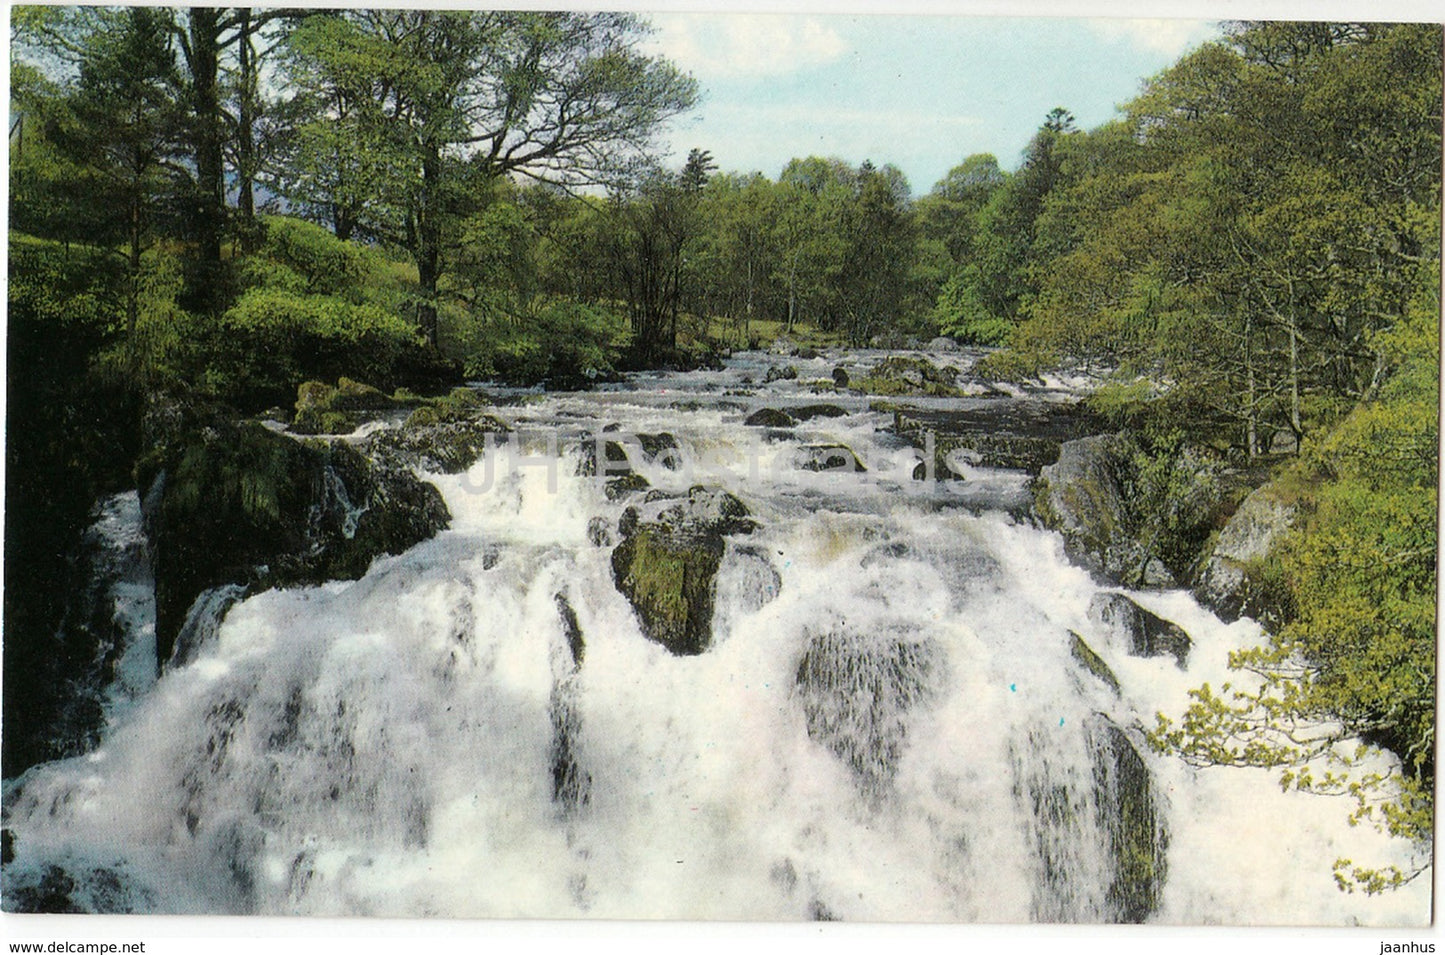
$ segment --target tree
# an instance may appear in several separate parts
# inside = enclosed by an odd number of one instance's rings
[[[974,154],[950,170],[917,205],[923,235],[943,243],[957,268],[962,268],[973,255],[978,215],[996,190],[1004,185],[1007,179],[993,154]]]
[[[420,280],[418,321],[429,340],[436,343],[438,285],[458,223],[499,178],[510,175],[569,185],[615,185],[636,171],[653,134],[669,118],[691,106],[696,96],[695,83],[662,60],[636,52],[636,41],[646,30],[641,21],[628,14],[543,13],[376,10],[319,19],[316,30],[326,30],[325,41],[314,39],[309,22],[299,29],[291,44],[291,73],[310,94],[322,94],[331,107],[301,127],[301,135],[318,138],[341,154],[341,167],[381,186],[362,208],[345,195],[332,206],[357,212],[356,226],[364,232],[407,248],[416,263]],[[324,179],[311,164],[285,172],[282,182],[299,184],[302,196]],[[334,140],[315,127],[344,122],[358,134]],[[359,91],[369,85],[371,102]]]
[[[681,304],[684,250],[696,231],[695,203],[674,174],[658,171],[630,193],[613,195],[608,206],[607,246],[616,284],[626,302],[636,356],[644,362],[655,362],[676,348],[678,318]]]
[[[864,344],[881,331],[893,327],[904,310],[909,293],[909,266],[914,257],[916,236],[914,222],[907,204],[907,186],[895,169],[886,166],[882,171],[866,162],[858,169],[857,186],[852,200],[846,208],[843,225],[846,248],[843,267],[838,277],[839,293],[849,340],[856,345]]]
[[[66,194],[76,207],[58,224],[65,238],[103,246],[120,245],[126,263],[125,326],[128,370],[135,375],[139,370],[138,320],[142,257],[174,179],[179,113],[175,99],[178,80],[171,40],[171,22],[168,12],[151,8],[125,8],[89,18],[85,30],[70,37],[65,48],[74,58],[76,77],[69,93],[50,88],[48,97],[29,101],[47,146],[58,154],[69,182],[47,195]],[[54,210],[38,213],[49,218]]]

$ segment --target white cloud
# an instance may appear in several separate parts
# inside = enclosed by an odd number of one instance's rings
[[[1101,19],[1087,20],[1089,27],[1095,34],[1107,39],[1121,39],[1139,47],[1170,56],[1179,56],[1192,46],[1218,35],[1218,27],[1214,22],[1189,19]]]
[[[750,76],[777,76],[801,71],[834,62],[849,52],[850,46],[833,28],[812,17],[768,14],[727,15],[663,14],[652,18],[657,31],[653,39],[656,50],[684,69],[703,77]]]

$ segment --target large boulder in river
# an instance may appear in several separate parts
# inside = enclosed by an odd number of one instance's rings
[[[1129,586],[1172,586],[1176,583],[1169,571],[1134,538],[1138,523],[1127,490],[1131,443],[1119,435],[1106,433],[1063,443],[1057,462],[1043,468],[1035,485],[1035,510],[1044,524],[1062,534],[1069,557],[1112,581]]]
[[[789,428],[797,425],[797,419],[785,412],[771,408],[761,408],[749,415],[744,421],[744,425],[750,427],[777,428]]]
[[[1168,456],[1145,453],[1131,438],[1120,434],[1103,434],[1065,442],[1055,463],[1043,468],[1034,484],[1034,513],[1044,525],[1062,534],[1069,557],[1112,583],[1128,587],[1174,587],[1187,578],[1225,497],[1216,464],[1199,450],[1188,448]]]
[[[155,557],[157,655],[164,665],[193,602],[205,591],[227,584],[245,584],[252,590],[360,577],[378,555],[398,553],[435,534],[449,523],[450,514],[436,489],[386,458],[368,457],[345,441],[297,440],[252,422],[214,424],[177,439],[147,458],[138,475],[146,488],[146,518]]]
[[[652,506],[660,508],[652,519],[642,519],[637,511],[631,509],[619,529],[624,538],[614,551],[611,560],[615,585],[635,608],[644,634],[678,656],[704,653],[711,646],[716,577],[726,549],[726,535],[751,532],[755,527],[744,504],[735,497],[719,490],[694,487],[683,502],[658,501]]]
[[[1088,608],[1089,618],[1109,635],[1110,639],[1126,647],[1134,655],[1144,657],[1172,655],[1180,669],[1184,669],[1192,643],[1191,639],[1181,627],[1145,609],[1124,594],[1115,592],[1102,592],[1095,596]]]
[[[300,434],[342,434],[352,432],[364,421],[381,412],[402,408],[402,403],[372,386],[342,376],[334,386],[318,381],[307,381],[298,386],[298,396],[295,404],[296,414],[290,430]]]
[[[1293,525],[1298,515],[1297,505],[1283,498],[1275,485],[1266,485],[1256,489],[1246,497],[1221,531],[1204,561],[1196,578],[1194,592],[1196,599],[1226,621],[1233,621],[1243,615],[1258,616],[1268,611],[1267,600],[1251,584],[1249,570],[1267,556],[1271,549]]]
[[[1142,923],[1158,908],[1167,872],[1168,833],[1146,764],[1128,733],[1106,717],[1097,716],[1089,728],[1095,755],[1094,779],[1100,816],[1109,852],[1111,874],[1105,897],[1109,922]]]

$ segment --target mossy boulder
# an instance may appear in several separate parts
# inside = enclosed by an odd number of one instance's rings
[[[793,427],[798,423],[796,418],[785,412],[771,408],[761,408],[749,415],[744,421],[744,426],[780,429]]]
[[[770,383],[782,380],[796,380],[799,375],[798,369],[793,365],[781,366],[783,367],[776,366],[770,367],[765,374],[764,383]]]
[[[867,393],[888,396],[958,397],[965,393],[955,385],[958,373],[955,369],[936,365],[921,356],[888,356],[876,365],[863,377],[853,381],[852,386]]]
[[[1270,601],[1253,572],[1266,558],[1275,545],[1293,525],[1298,516],[1298,504],[1273,484],[1256,489],[1246,496],[1220,532],[1202,561],[1194,583],[1194,595],[1199,602],[1214,611],[1222,620],[1233,621],[1244,615],[1260,617],[1268,615]]]
[[[680,538],[653,527],[640,529],[620,543],[612,555],[614,579],[619,590],[634,605],[646,636],[662,645],[675,655],[695,655],[704,652],[712,642],[711,621],[714,605],[713,584],[725,550],[721,538],[709,536]]]
[[[498,418],[486,412],[487,402],[470,389],[458,389],[446,397],[434,400],[415,408],[400,427],[380,432],[370,438],[368,447],[372,454],[405,465],[431,472],[453,474],[465,471],[483,455],[489,437],[509,433],[509,427]]]
[[[437,490],[391,462],[367,456],[343,441],[300,441],[250,421],[206,427],[176,442],[152,460],[146,515],[155,556],[158,658],[165,664],[193,601],[205,590],[227,584],[246,584],[253,590],[361,576],[377,555],[401,552],[446,527],[451,518]]]
[[[1140,541],[1149,516],[1140,512],[1140,501],[1129,492],[1134,483],[1133,465],[1138,449],[1126,436],[1106,433],[1063,443],[1057,462],[1042,469],[1034,485],[1034,513],[1045,526],[1062,534],[1069,557],[1109,581],[1126,586],[1176,587],[1176,577],[1158,556],[1158,546],[1151,547]]]
[[[644,520],[636,509],[629,508],[618,528],[623,538],[611,555],[614,584],[635,608],[644,634],[679,656],[703,654],[711,645],[716,578],[724,556],[726,535],[751,532],[754,526],[742,501],[725,492],[695,486],[684,501],[661,500],[649,505],[657,510],[654,517]]]
[[[362,423],[375,417],[380,413],[403,407],[404,403],[372,386],[346,377],[341,377],[335,386],[319,381],[307,381],[298,386],[298,395],[295,404],[296,413],[290,429],[298,434],[339,434],[352,432]]]

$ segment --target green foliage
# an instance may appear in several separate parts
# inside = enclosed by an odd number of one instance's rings
[[[514,384],[530,384],[545,380],[555,386],[583,384],[612,376],[628,336],[626,318],[603,306],[588,306],[564,299],[540,301],[523,321],[502,320],[480,325],[466,345],[468,376],[495,379]]]
[[[932,315],[933,322],[941,334],[949,336],[964,344],[995,346],[1003,344],[1014,326],[1005,319],[990,313],[984,306],[975,287],[957,276],[945,282],[939,293]]]
[[[298,219],[281,216],[266,216],[260,220],[264,230],[264,243],[258,254],[246,257],[238,268],[242,288],[265,286],[300,293],[347,298],[353,301],[383,301],[394,289],[384,256],[375,248],[339,240],[323,227]]]
[[[1246,685],[1193,690],[1194,702],[1178,724],[1161,714],[1154,738],[1156,745],[1196,763],[1279,767],[1285,788],[1349,796],[1356,805],[1350,819],[1423,844],[1432,837],[1436,658],[1438,443],[1438,299],[1427,289],[1388,337],[1394,345],[1408,346],[1408,356],[1376,400],[1362,404],[1333,430],[1308,446],[1302,464],[1314,476],[1301,495],[1305,516],[1270,559],[1264,574],[1286,588],[1287,613],[1271,644],[1232,655],[1231,667],[1254,675]],[[1404,884],[1424,869],[1377,868],[1341,859],[1335,869],[1341,889],[1378,892]],[[1364,772],[1360,760],[1381,746],[1398,756],[1397,769]]]
[[[296,382],[306,379],[338,377],[343,371],[369,381],[391,381],[397,365],[408,351],[422,347],[415,326],[376,304],[357,304],[339,296],[299,294],[284,288],[259,287],[248,290],[208,330],[204,344],[206,365],[201,387],[218,395],[270,396],[293,393]]]

